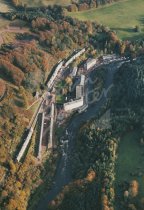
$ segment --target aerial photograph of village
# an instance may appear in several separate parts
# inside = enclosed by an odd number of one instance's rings
[[[0,0],[0,210],[144,210],[144,0]]]

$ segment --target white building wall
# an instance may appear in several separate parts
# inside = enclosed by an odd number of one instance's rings
[[[78,52],[65,63],[65,67],[66,67],[71,63],[78,57],[85,52],[85,48],[84,48]]]
[[[53,147],[53,133],[54,119],[54,105],[52,102],[51,111],[51,116],[50,129],[50,133],[48,147],[49,149]]]
[[[33,128],[31,128],[27,137],[25,140],[25,142],[24,142],[20,151],[16,159],[17,159],[18,163],[20,161],[29,143],[33,133]]]
[[[83,95],[83,86],[79,85],[77,86],[76,87],[76,99],[78,99],[82,97]]]
[[[80,84],[78,85],[84,86],[85,82],[85,75],[82,74],[81,77]]]
[[[117,58],[116,57],[116,55],[114,54],[110,54],[112,55],[103,55],[102,59],[103,57],[103,60],[108,60]]]
[[[56,68],[53,74],[47,84],[48,88],[52,88],[54,81],[58,73],[62,67],[64,62],[65,61],[61,61]]]
[[[64,104],[64,110],[67,111],[71,111],[80,107],[83,106],[84,101],[83,98],[83,96],[81,99],[70,102]]]
[[[29,126],[29,131],[27,136],[23,144],[21,149],[18,154],[16,158],[17,161],[19,162],[24,154],[25,151],[30,141],[35,127],[38,117],[38,115],[41,109],[42,105],[44,101],[44,100],[43,98],[37,110],[36,111],[36,112],[33,117]]]
[[[88,59],[85,65],[86,70],[88,70],[94,66],[96,64],[97,60],[95,59]]]
[[[43,135],[44,123],[44,119],[45,115],[43,111],[42,115],[41,126],[40,135],[39,144],[38,155],[38,159],[41,160],[42,146],[42,139]]]
[[[74,67],[71,74],[72,77],[75,77],[77,73],[78,68],[76,67]]]

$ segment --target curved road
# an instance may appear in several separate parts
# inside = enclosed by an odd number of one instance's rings
[[[108,64],[107,65],[107,76],[104,87],[105,92],[104,90],[103,92],[97,101],[88,107],[87,112],[84,112],[73,117],[68,126],[67,129],[65,137],[61,140],[62,144],[62,153],[63,153],[59,161],[56,172],[55,179],[55,184],[53,185],[51,190],[45,193],[45,194],[40,200],[38,204],[36,209],[39,210],[47,210],[48,204],[50,201],[54,199],[63,188],[66,185],[72,180],[71,173],[71,161],[72,151],[74,146],[74,142],[75,136],[79,129],[81,125],[82,124],[87,121],[97,116],[102,106],[106,103],[107,99],[107,95],[105,91],[107,91],[111,86],[113,82],[113,78],[114,74],[118,69],[124,62],[120,61],[117,62],[115,62]],[[92,73],[93,72],[89,73],[89,77],[91,77]]]

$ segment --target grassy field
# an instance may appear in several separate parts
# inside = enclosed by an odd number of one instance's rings
[[[128,181],[128,182],[135,179],[136,180],[139,182],[139,197],[144,196],[144,146],[142,146],[141,147],[139,139],[140,141],[139,133],[137,132],[133,132],[129,133],[122,138],[119,146],[117,163],[116,170],[116,185],[124,181]],[[120,190],[117,186],[116,188],[116,198],[119,193],[119,189]],[[115,199],[117,200],[117,207],[118,209],[119,200]],[[130,173],[135,173],[134,177],[133,175],[132,177]],[[142,173],[142,176],[139,175],[139,173]]]
[[[40,6],[44,6],[57,4],[60,5],[64,5],[64,6],[69,4],[71,1],[72,0],[32,0],[34,1],[30,0],[23,0],[23,4],[24,3],[28,4],[26,5],[31,7],[35,6],[34,7]]]
[[[144,1],[142,0],[128,0],[120,2],[119,2],[109,5],[101,7],[97,9],[94,9],[80,12],[70,13],[68,14],[70,15],[81,20],[87,20],[96,21],[110,27],[111,29],[115,30],[121,39],[136,39],[141,37],[144,36]],[[138,24],[141,28],[141,33],[137,33],[132,29]]]

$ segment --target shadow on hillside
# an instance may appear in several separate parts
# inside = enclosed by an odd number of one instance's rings
[[[26,33],[22,34],[17,34],[16,38],[18,39],[16,40],[27,41],[38,40],[38,36],[34,34],[31,34]]]
[[[15,105],[21,108],[24,107],[23,101],[21,100],[15,99],[14,101]]]
[[[1,68],[0,70],[0,78],[4,80],[13,84],[13,82],[11,78],[10,79],[10,75],[9,77],[4,70],[3,72]]]
[[[139,20],[139,21],[143,26],[144,24],[144,16],[141,16]]]
[[[134,32],[134,28],[120,28],[116,27],[118,28],[111,28],[112,30],[117,32],[118,31],[128,32],[129,33]]]
[[[130,33],[126,35],[123,39],[124,40],[136,41],[140,40],[144,40],[144,30],[142,27],[141,32],[136,32],[135,33],[134,28],[111,28],[113,31],[118,32],[123,32]],[[143,18],[143,22],[144,24],[144,20]]]
[[[143,40],[144,42],[144,33],[137,33],[131,37],[129,36],[127,36],[124,40],[137,41],[142,41]]]

